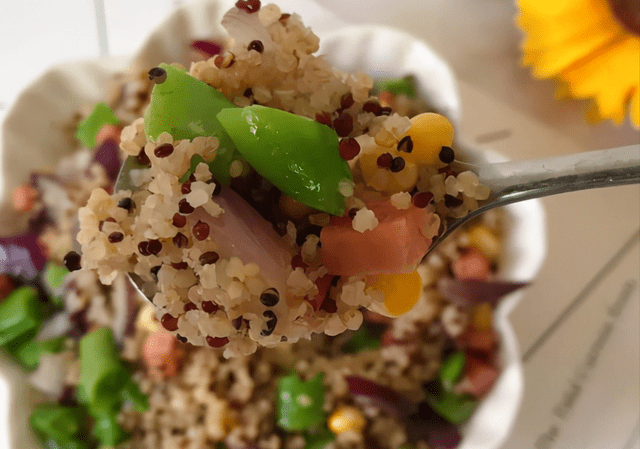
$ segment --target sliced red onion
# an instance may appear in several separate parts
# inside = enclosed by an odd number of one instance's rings
[[[35,278],[40,270],[42,270],[46,262],[46,259],[41,250],[38,244],[38,235],[31,232],[15,236],[0,238],[0,274],[6,274],[23,277],[29,279]]]
[[[115,182],[118,176],[122,163],[118,144],[114,141],[110,139],[106,139],[96,150],[93,157],[94,161],[102,165],[105,169],[108,177],[111,182]]]
[[[438,288],[441,294],[453,303],[463,306],[472,305],[479,302],[488,302],[495,306],[500,299],[510,293],[530,284],[526,282],[492,281],[473,280],[469,279],[464,280],[448,278],[441,278],[438,283]]]
[[[417,405],[406,397],[392,389],[365,378],[357,376],[348,376],[346,379],[348,383],[350,392],[354,397],[356,401],[365,404],[373,404],[384,409],[395,416],[399,419],[404,420],[409,416],[415,413],[417,409]]]
[[[205,54],[209,57],[222,53],[222,46],[217,43],[213,41],[195,40],[191,44],[191,48],[200,51]]]

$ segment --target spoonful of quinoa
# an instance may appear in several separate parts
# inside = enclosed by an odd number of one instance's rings
[[[106,285],[120,272],[127,272],[156,308],[162,326],[192,344],[225,348],[225,357],[254,353],[258,345],[271,346],[310,337],[314,333],[336,334],[361,327],[364,308],[386,316],[399,316],[409,311],[420,298],[423,282],[416,268],[429,250],[461,222],[453,221],[502,204],[569,190],[569,168],[564,168],[563,188],[538,188],[520,196],[501,186],[499,176],[488,177],[499,196],[474,173],[495,173],[457,162],[453,146],[454,129],[448,119],[436,113],[422,113],[410,119],[395,113],[370,93],[373,83],[369,75],[340,73],[315,54],[319,40],[295,15],[282,14],[273,4],[260,8],[260,2],[239,2],[221,20],[232,38],[228,53],[192,64],[188,72],[178,65],[161,64],[148,72],[154,85],[146,115],[122,130],[120,148],[128,155],[112,194],[97,188],[79,213],[81,254],[69,253],[67,267],[95,270]],[[639,156],[627,148],[624,165],[634,165],[624,182],[638,182]]]

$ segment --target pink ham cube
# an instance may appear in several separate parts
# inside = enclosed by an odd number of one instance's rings
[[[350,219],[334,217],[329,225],[323,228],[320,236],[322,261],[330,274],[343,276],[377,274],[412,273],[425,254],[432,241],[429,230],[433,228],[434,221],[439,219],[429,210],[411,205],[408,209],[398,209],[386,199],[379,199],[367,203],[367,208],[373,211],[379,223],[374,229],[361,232],[354,230]]]

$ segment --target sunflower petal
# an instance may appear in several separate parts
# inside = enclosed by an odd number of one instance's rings
[[[629,106],[629,113],[631,120],[633,124],[636,128],[640,128],[640,88],[637,87],[632,95]]]
[[[572,96],[579,98],[586,98],[593,97],[598,105],[600,115],[604,118],[609,118],[620,124],[623,120],[627,102],[633,88],[639,86],[640,60],[640,40],[631,37],[627,37],[606,49],[589,56],[562,73],[562,78],[569,84]]]

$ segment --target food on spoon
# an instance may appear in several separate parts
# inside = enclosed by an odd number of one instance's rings
[[[228,52],[193,64],[188,72],[176,65],[163,64],[148,71],[153,87],[146,115],[123,129],[120,147],[141,164],[126,181],[135,188],[110,194],[96,189],[80,212],[81,267],[96,271],[102,282],[109,284],[120,272],[132,272],[145,282],[163,328],[195,345],[223,346],[228,357],[253,353],[259,345],[272,346],[309,337],[314,333],[338,334],[363,324],[362,307],[393,317],[408,312],[420,297],[422,279],[415,270],[446,217],[466,215],[487,193],[472,174],[451,169],[453,128],[446,118],[432,113],[402,118],[369,94],[374,81],[364,73],[344,74],[330,67],[316,54],[317,40],[312,33],[298,34],[299,18],[276,18],[274,6],[254,11],[240,3],[221,20],[232,37]],[[398,289],[405,276],[410,277],[409,288]]]

